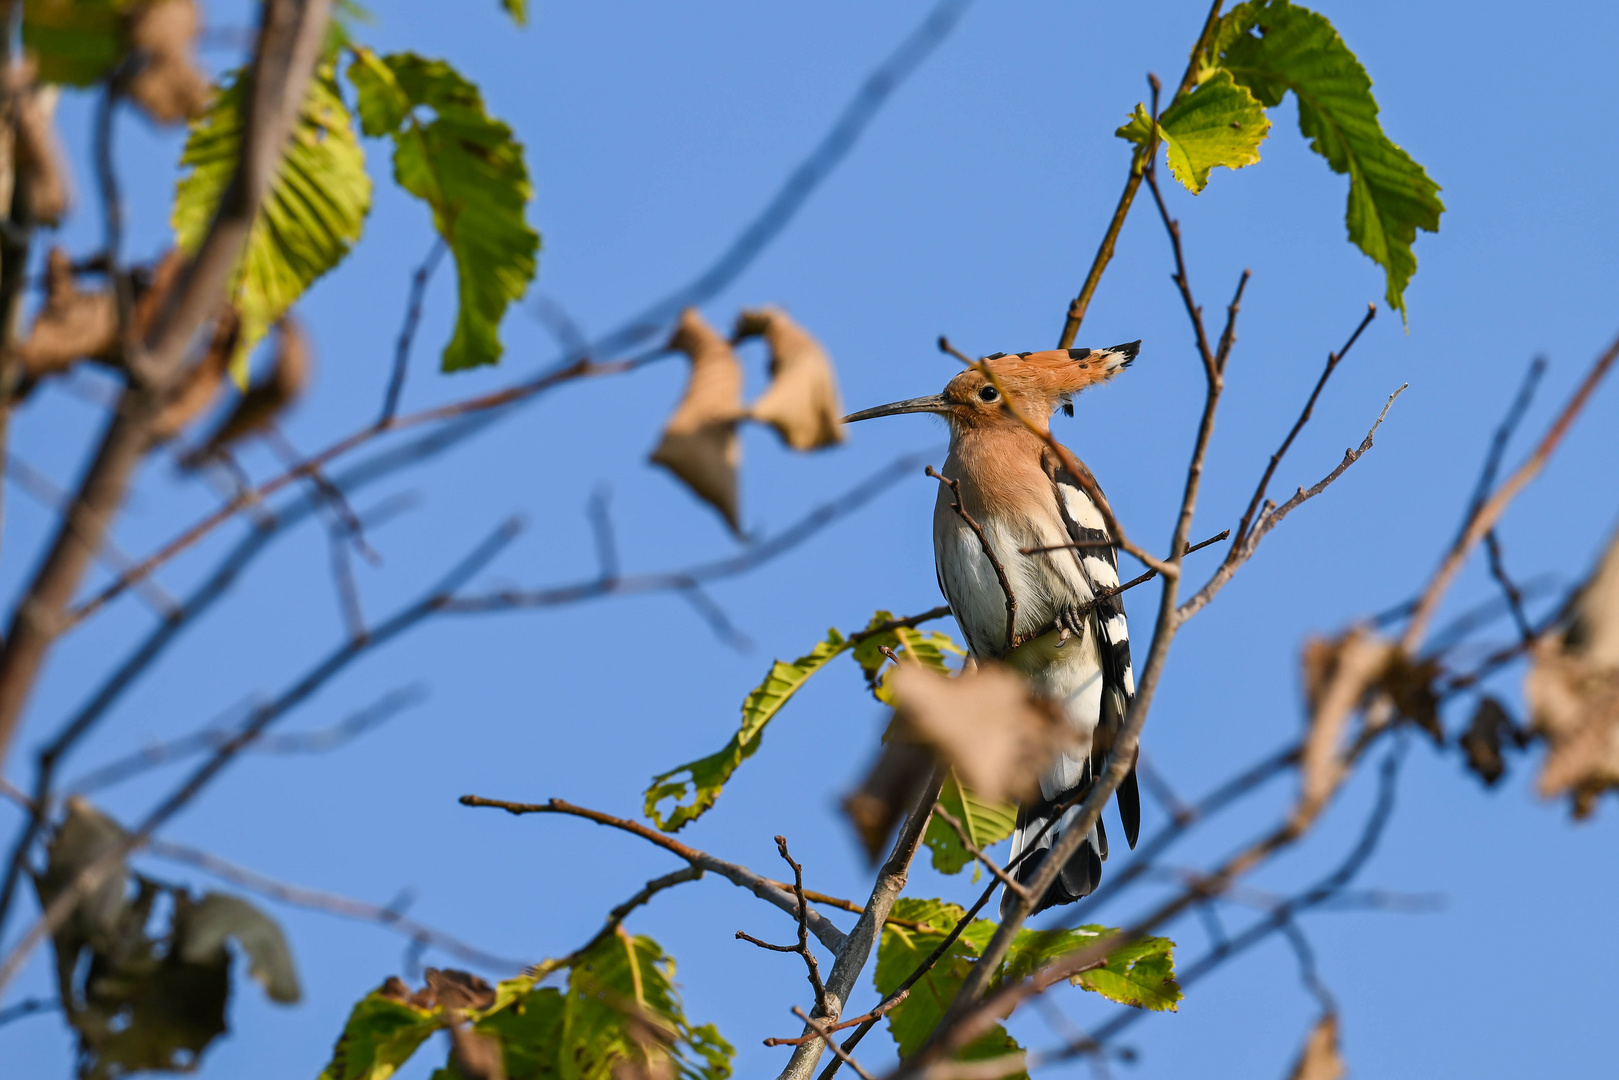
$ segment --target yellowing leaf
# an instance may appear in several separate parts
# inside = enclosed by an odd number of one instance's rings
[[[521,146],[507,125],[487,115],[479,90],[446,63],[403,52],[381,57],[358,47],[348,73],[358,92],[358,109],[367,136],[391,135],[395,144],[395,176],[401,186],[430,205],[435,227],[449,247],[457,266],[459,305],[455,332],[442,357],[445,372],[497,363],[503,351],[497,330],[508,306],[523,294],[536,273],[539,238],[523,217],[532,189]]]
[[[901,1059],[914,1055],[932,1034],[994,932],[996,924],[986,919],[974,919],[927,973],[914,984],[907,998],[886,1015],[888,1030],[895,1039]],[[960,906],[939,900],[903,897],[897,901],[892,911],[893,918],[926,925],[921,930],[891,922],[885,923],[879,943],[874,979],[879,994],[891,994],[936,949],[966,912]],[[981,1060],[1019,1051],[1020,1047],[999,1024],[966,1047],[958,1056],[961,1060]]]
[[[812,336],[777,307],[743,312],[738,322],[734,340],[762,334],[770,345],[772,382],[764,394],[751,406],[751,417],[772,426],[788,446],[801,451],[828,447],[842,442],[841,417],[843,413],[834,368],[824,349]]]
[[[667,422],[661,439],[650,460],[669,469],[699,497],[719,511],[735,533],[739,531],[737,500],[737,470],[740,464],[741,449],[736,426],[744,414],[741,396],[742,368],[729,342],[703,320],[694,307],[685,310],[668,347],[686,352],[691,361],[691,376],[683,398]]]
[[[813,674],[851,645],[836,629],[830,629],[827,638],[807,654],[790,663],[776,660],[766,678],[744,699],[740,728],[722,750],[654,777],[652,786],[645,791],[645,813],[660,829],[673,833],[711,808],[734,769],[757,750],[764,728]],[[666,816],[658,805],[669,798],[677,803]]]
[[[313,77],[299,116],[229,286],[229,301],[241,315],[241,326],[231,370],[239,387],[246,385],[248,355],[270,326],[319,278],[337,265],[358,239],[370,205],[371,185],[348,111],[343,103],[329,64]],[[237,72],[193,125],[180,163],[191,170],[177,183],[172,218],[179,248],[189,257],[199,248],[238,163],[244,86]]]
[[[1069,982],[1119,1003],[1152,1011],[1176,1011],[1183,994],[1174,976],[1173,953],[1174,943],[1165,937],[1146,937],[1109,950],[1104,964],[1070,976]],[[1099,925],[1089,925],[1070,930],[1019,930],[1009,951],[1001,976],[1003,983],[1018,982],[1063,956],[1093,947],[1119,935],[1119,930]]]
[[[1418,228],[1436,233],[1444,207],[1438,196],[1439,188],[1409,154],[1392,142],[1382,130],[1369,76],[1326,17],[1283,0],[1249,0],[1222,18],[1213,50],[1214,61],[1267,107],[1278,105],[1288,90],[1296,95],[1301,132],[1334,171],[1350,177],[1347,223],[1350,239],[1385,270],[1387,302],[1405,314],[1403,293],[1417,266],[1412,246]]]
[[[423,1042],[446,1023],[441,1009],[416,1004],[394,988],[403,986],[396,979],[360,1000],[351,1012],[329,1062],[317,1080],[388,1080],[414,1053]]]
[[[981,850],[1010,836],[1016,826],[1017,808],[1013,804],[992,802],[981,799],[962,786],[953,770],[943,784],[939,798],[939,806],[960,821],[973,844]],[[977,863],[956,832],[943,818],[936,815],[929,822],[924,840],[931,852],[932,867],[943,873],[956,874],[969,863]],[[975,864],[974,881],[979,871]]]
[[[1193,193],[1201,192],[1208,182],[1210,170],[1217,165],[1234,169],[1259,162],[1258,148],[1272,126],[1262,106],[1246,88],[1236,83],[1228,71],[1219,70],[1159,117],[1159,134],[1172,174]],[[1118,130],[1118,136],[1145,148],[1151,127],[1151,118],[1139,103],[1128,124]]]

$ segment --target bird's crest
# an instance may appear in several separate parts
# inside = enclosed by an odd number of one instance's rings
[[[1131,364],[1138,354],[1141,342],[1137,341],[1101,349],[1060,349],[1012,354],[996,353],[984,358],[984,363],[1009,393],[1026,397],[1041,397],[1055,405],[1060,404],[1067,415],[1073,416],[1072,396],[1088,387],[1106,381]]]

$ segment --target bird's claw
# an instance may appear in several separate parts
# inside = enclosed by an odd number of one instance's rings
[[[1082,640],[1085,632],[1085,627],[1083,615],[1070,611],[1058,615],[1055,621],[1059,634],[1059,639],[1054,647],[1060,649],[1072,638]]]

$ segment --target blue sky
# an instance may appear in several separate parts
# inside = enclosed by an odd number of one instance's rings
[[[1385,128],[1443,187],[1443,229],[1418,239],[1408,327],[1382,313],[1341,368],[1277,478],[1276,491],[1314,482],[1358,442],[1392,390],[1409,382],[1366,459],[1274,533],[1242,575],[1178,639],[1144,739],[1151,758],[1184,796],[1195,796],[1298,732],[1301,643],[1405,598],[1431,571],[1455,527],[1489,438],[1532,355],[1552,362],[1524,432],[1540,431],[1618,326],[1611,48],[1619,18],[1610,5],[1570,4],[1530,19],[1502,5],[1321,4],[1373,77]],[[164,834],[290,881],[385,903],[408,888],[412,914],[493,952],[538,959],[585,941],[606,909],[677,864],[642,843],[579,822],[478,813],[455,804],[463,792],[535,801],[551,795],[631,816],[650,775],[720,747],[771,658],[805,652],[828,628],[937,604],[929,535],[933,483],[919,474],[800,550],[711,591],[756,647],[731,651],[678,598],[657,595],[526,614],[440,618],[365,660],[285,721],[284,731],[325,727],[400,686],[424,685],[428,698],[362,739],[324,756],[243,759]],[[1050,347],[1116,200],[1128,153],[1112,132],[1145,94],[1148,70],[1173,85],[1206,9],[1197,2],[997,4],[979,0],[777,242],[704,312],[723,325],[742,306],[781,302],[829,346],[851,408],[937,391],[955,367],[931,345],[941,332],[973,352]],[[599,334],[698,272],[768,198],[864,76],[927,11],[924,3],[537,5],[529,28],[515,28],[489,3],[379,3],[370,43],[450,59],[526,143],[544,249],[535,290]],[[1490,792],[1463,773],[1456,753],[1411,745],[1395,816],[1361,884],[1448,897],[1439,913],[1338,912],[1308,917],[1323,976],[1342,1004],[1345,1057],[1358,1076],[1515,1076],[1589,1072],[1609,1051],[1606,981],[1619,956],[1610,898],[1619,880],[1613,800],[1584,824],[1532,794],[1532,757]],[[722,524],[643,460],[684,378],[677,363],[558,390],[427,463],[354,494],[360,509],[407,492],[420,501],[371,537],[384,561],[356,568],[372,621],[411,599],[509,514],[528,526],[479,584],[542,585],[594,573],[586,500],[607,482],[627,570],[671,569],[735,549]],[[1381,271],[1344,240],[1345,180],[1308,151],[1285,103],[1254,168],[1216,172],[1203,195],[1165,189],[1184,228],[1193,287],[1212,313],[1252,269],[1196,536],[1231,526],[1324,362],[1383,288]],[[1135,537],[1167,538],[1202,386],[1161,226],[1139,205],[1077,344],[1145,341],[1127,376],[1082,398],[1057,431],[1092,467]],[[324,533],[309,524],[283,538],[120,704],[70,776],[282,688],[341,638]],[[883,717],[848,664],[819,677],[783,714],[712,811],[681,838],[772,873],[775,833],[785,833],[816,889],[863,894],[867,872],[834,805],[873,754]],[[299,306],[316,340],[318,380],[287,432],[307,452],[361,425],[379,405],[412,271],[432,242],[425,210],[391,188],[385,147],[366,146],[379,193],[360,248]],[[676,956],[690,1017],[715,1021],[738,1048],[738,1075],[771,1075],[786,1058],[758,1040],[791,1032],[802,971],[732,940],[735,929],[781,938],[785,919],[712,878],[669,893],[630,921]],[[307,992],[297,1008],[270,1006],[250,984],[232,1001],[232,1036],[211,1050],[203,1075],[278,1079],[318,1073],[351,1002],[403,966],[401,939],[377,928],[270,905],[289,933]],[[1197,985],[1179,1011],[1134,1028],[1132,1077],[1284,1075],[1314,1013],[1285,944],[1275,939]],[[1619,391],[1608,385],[1500,530],[1509,564],[1520,577],[1578,578],[1619,520]],[[835,452],[790,456],[763,430],[746,434],[743,517],[766,534],[908,450],[943,451],[943,428],[916,416],[862,426]],[[530,306],[511,312],[501,368],[445,377],[434,370],[455,312],[452,274],[433,280],[404,403],[413,409],[503,386],[550,363],[557,349]],[[67,639],[53,656],[5,775],[27,781],[24,757],[153,619],[128,598]],[[128,118],[119,134],[136,256],[160,252],[180,139]],[[12,445],[29,463],[67,484],[100,415],[79,397],[49,389],[18,416]],[[129,552],[147,552],[216,499],[159,458],[147,466],[115,537]],[[1255,876],[1254,886],[1285,891],[1314,878],[1350,848],[1373,795],[1369,772],[1346,790],[1311,844]],[[0,1029],[4,1057],[22,1076],[64,1075],[72,1047],[57,1019],[37,1016]],[[1282,780],[1175,858],[1209,862],[1285,810],[1292,782]],[[51,521],[9,487],[0,586],[15,593]],[[243,532],[232,525],[162,572],[164,587],[184,593]],[[170,769],[108,791],[107,809],[132,819],[174,783]],[[63,136],[82,163],[92,102],[69,96]],[[93,204],[59,238],[76,255],[98,245]],[[975,888],[921,871],[912,892],[963,899]],[[1471,565],[1449,611],[1492,595],[1486,574]],[[1188,958],[1205,948],[1205,928],[1190,918],[1171,929]],[[1082,1025],[1108,1014],[1075,990],[1060,1003]],[[1155,586],[1128,599],[1143,643]],[[244,5],[209,6],[211,22],[242,26]],[[156,876],[208,884],[184,868],[145,859]],[[425,1078],[444,1050],[433,1045],[402,1075]],[[243,457],[257,476],[276,468],[262,448]],[[42,957],[22,991],[50,992]],[[763,383],[763,355],[747,354],[753,390]],[[1052,1037],[1036,1020],[1018,1028],[1034,1044]],[[1520,701],[1518,673],[1497,688]]]

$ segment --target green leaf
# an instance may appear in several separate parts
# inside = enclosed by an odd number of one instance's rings
[[[443,355],[442,368],[448,372],[497,362],[503,352],[497,329],[508,306],[523,294],[536,273],[539,238],[523,217],[532,189],[521,147],[508,126],[488,115],[477,87],[444,62],[403,53],[379,57],[359,47],[347,72],[358,93],[358,107],[366,135],[393,137],[395,177],[402,187],[431,206],[435,227],[452,252],[457,266],[459,306],[455,332]]]
[[[777,659],[763,681],[744,699],[740,729],[720,751],[653,777],[653,784],[645,791],[645,813],[661,830],[673,833],[711,808],[733,771],[757,750],[765,727],[812,675],[851,645],[835,628],[811,652],[789,663]],[[666,816],[658,807],[667,798],[677,803]]]
[[[897,627],[870,633],[875,628],[894,619],[888,611],[878,611],[872,617],[854,650],[854,658],[860,666],[875,697],[886,704],[893,704],[880,682],[880,675],[884,665],[889,662],[883,651],[885,647],[899,654],[904,653],[923,665],[944,673],[951,673],[945,654],[964,655],[964,651],[945,633],[927,632],[911,627]]]
[[[441,1008],[423,1009],[376,990],[356,1004],[334,1049],[332,1058],[319,1076],[319,1080],[388,1080],[414,1053],[427,1038],[446,1024]]]
[[[710,1024],[695,1029],[687,1023],[674,981],[675,965],[652,938],[621,932],[607,937],[576,963],[570,975],[561,1039],[561,1075],[571,1080],[612,1080],[623,1063],[647,1063],[646,1075],[657,1075],[657,1065],[673,1064],[680,1075],[694,1080],[727,1080],[734,1051]]]
[[[38,81],[84,87],[92,85],[104,78],[120,61],[126,49],[123,4],[110,0],[24,0],[21,32],[24,49],[36,60]]]
[[[915,983],[906,999],[887,1014],[888,1027],[903,1060],[915,1054],[931,1035],[997,927],[994,922],[976,918],[924,976]],[[889,921],[883,928],[874,975],[877,991],[885,996],[897,989],[940,944],[966,913],[960,906],[936,899],[900,898],[892,911],[893,918],[927,925],[923,931]],[[963,1049],[958,1057],[963,1060],[977,1060],[1012,1052],[1020,1048],[1001,1026],[997,1026]]]
[[[1016,825],[1016,806],[985,801],[963,788],[953,769],[940,791],[939,805],[962,823],[972,842],[981,850],[1010,836]],[[976,863],[953,828],[936,814],[928,826],[923,840],[931,850],[932,867],[944,873],[956,874],[970,862]],[[978,880],[978,869],[975,865],[974,881]]]
[[[1240,168],[1259,161],[1258,147],[1271,127],[1263,107],[1246,88],[1237,84],[1229,72],[1218,70],[1191,93],[1174,104],[1159,117],[1159,137],[1165,149],[1169,166],[1176,179],[1195,194],[1206,186],[1212,167]],[[1144,150],[1152,122],[1143,105],[1138,104],[1129,122],[1116,133]]]
[[[1176,1011],[1183,995],[1174,975],[1173,955],[1174,943],[1166,938],[1148,936],[1108,952],[1105,965],[1072,976],[1069,982],[1115,1002],[1152,1011]],[[1000,977],[1003,983],[1020,981],[1053,960],[1121,933],[1116,929],[1089,924],[1073,930],[1020,930],[1014,939]]]
[[[473,1025],[475,1030],[498,1040],[502,1048],[507,1080],[540,1080],[559,1076],[558,1061],[567,1002],[562,991],[551,986],[532,990],[515,1000],[498,1007]]]
[[[226,941],[233,938],[248,958],[250,973],[272,1000],[284,1003],[297,1002],[301,997],[298,979],[289,948],[279,926],[255,906],[240,898],[217,893],[206,893],[200,902],[186,910],[185,930],[180,943],[180,956],[186,963],[205,964],[226,953]]]
[[[500,0],[502,8],[513,20],[518,26],[526,26],[528,17],[528,0]]]
[[[1213,47],[1214,61],[1267,107],[1277,105],[1289,89],[1296,95],[1301,133],[1336,172],[1349,174],[1350,188],[1346,218],[1350,239],[1385,270],[1387,302],[1405,316],[1403,293],[1417,266],[1412,248],[1417,228],[1436,233],[1444,207],[1437,195],[1440,189],[1405,151],[1391,141],[1382,129],[1369,75],[1325,17],[1282,0],[1251,0],[1230,11],[1222,20]]]
[[[325,64],[312,80],[300,114],[229,285],[229,299],[241,313],[241,332],[231,371],[239,386],[245,386],[249,352],[272,324],[320,277],[338,265],[359,238],[371,199],[371,185],[350,116],[339,94],[332,67]],[[200,247],[237,165],[245,89],[240,72],[233,74],[202,116],[193,122],[180,164],[191,170],[177,182],[172,218],[179,248],[190,256]]]

